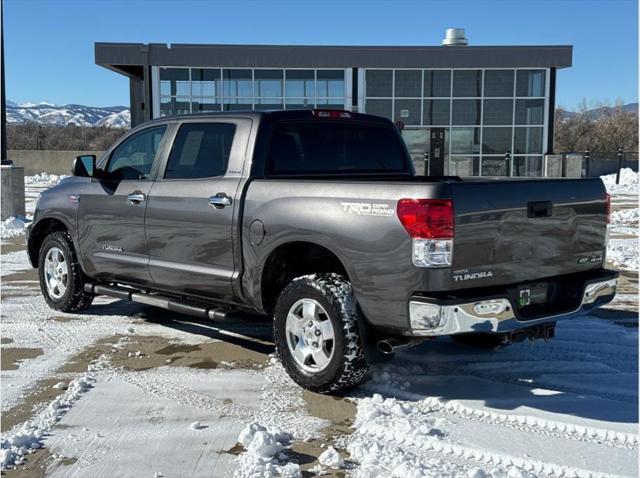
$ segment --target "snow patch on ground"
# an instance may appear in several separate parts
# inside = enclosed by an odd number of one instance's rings
[[[344,461],[339,453],[332,447],[334,446],[330,446],[319,456],[318,460],[320,464],[328,467],[334,469],[339,469],[343,467]]]
[[[611,216],[611,224],[616,225],[622,225],[637,224],[640,219],[640,208],[633,208],[629,209],[623,209],[613,212]]]
[[[34,418],[23,424],[18,430],[10,432],[2,437],[0,441],[0,469],[5,470],[15,465],[19,465],[23,463],[27,455],[43,446],[43,439],[49,434],[56,423],[64,416],[86,391],[90,389],[95,381],[93,375],[87,374],[70,382],[66,392],[49,404],[47,408]]]
[[[639,254],[638,239],[614,239],[609,240],[607,247],[607,260],[612,264],[614,268],[622,270],[630,270],[637,271],[639,268]]]
[[[7,275],[22,271],[31,269],[31,265],[28,258],[26,251],[17,251],[1,255],[2,259],[0,263],[0,277],[3,277]],[[6,317],[4,313],[2,315]]]
[[[353,474],[356,478],[378,476],[402,477],[411,476],[446,476],[463,475],[470,471],[468,467],[458,465],[453,462],[443,462],[439,459],[422,456],[419,450],[423,448],[433,448],[441,446],[446,435],[441,429],[444,423],[427,413],[422,413],[409,403],[392,398],[384,399],[380,394],[375,394],[371,397],[366,397],[358,401],[357,415],[354,425],[356,431],[348,440],[347,449],[352,460],[359,465]]]
[[[5,220],[0,223],[0,239],[6,239],[16,237],[23,234],[30,223],[32,219],[22,216],[16,217],[11,217]]]
[[[631,169],[629,168],[624,168],[620,170],[620,180],[619,184],[616,184],[616,174],[605,175],[600,177],[604,183],[606,188],[609,193],[639,193],[639,174]]]
[[[69,175],[59,175],[43,172],[33,175],[29,176],[25,176],[25,185],[31,187],[51,187],[57,185],[60,181]]]
[[[357,478],[362,477],[386,476],[398,478],[432,476],[466,476],[475,478],[496,477],[574,476],[579,477],[595,476],[592,470],[564,464],[562,460],[563,453],[572,453],[567,449],[548,453],[549,460],[541,461],[528,455],[529,448],[538,446],[533,434],[523,441],[507,430],[501,430],[505,437],[496,434],[497,429],[488,434],[482,422],[468,425],[442,413],[438,406],[430,407],[431,399],[416,403],[374,395],[359,400],[354,434],[347,438],[347,449],[353,461],[358,465],[351,475]],[[473,436],[485,434],[484,446],[479,446]],[[503,440],[509,443],[508,447],[499,446]],[[550,438],[546,445],[553,449],[553,443]],[[496,448],[488,448],[489,443],[496,443]],[[464,440],[470,436],[472,444]]]
[[[257,423],[251,423],[242,430],[237,440],[247,450],[238,457],[239,466],[234,475],[238,478],[251,477],[274,477],[278,476],[296,478],[302,476],[299,465],[287,462],[287,456],[283,451],[289,448],[293,439],[292,435],[277,428],[268,429]]]

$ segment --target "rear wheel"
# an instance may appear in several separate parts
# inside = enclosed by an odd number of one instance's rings
[[[93,294],[84,291],[85,277],[80,268],[70,235],[65,231],[57,231],[48,235],[43,242],[39,254],[39,279],[42,293],[47,303],[51,308],[65,312],[76,312],[87,308],[93,300]]]
[[[295,382],[307,389],[322,393],[341,392],[356,386],[364,380],[368,367],[365,359],[358,327],[358,319],[351,284],[338,274],[314,274],[294,279],[282,292],[277,302],[274,320],[274,335],[277,351],[287,372]]]

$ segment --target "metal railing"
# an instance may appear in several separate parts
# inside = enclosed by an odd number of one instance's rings
[[[639,169],[639,156],[638,151],[626,151],[620,148],[616,151],[595,151],[587,150],[579,152],[562,152],[563,159],[570,156],[574,157],[581,157],[582,163],[582,177],[597,177],[610,174],[616,174],[616,184],[619,184],[620,178],[620,171],[625,168],[629,168],[637,172]]]

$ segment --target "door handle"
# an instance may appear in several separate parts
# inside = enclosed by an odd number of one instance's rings
[[[135,191],[135,192],[128,194],[127,199],[130,203],[134,204],[138,204],[145,201],[146,197],[143,193],[139,191]]]
[[[216,195],[209,198],[209,205],[217,209],[221,209],[228,206],[231,206],[232,202],[232,199],[224,193],[217,193]]]

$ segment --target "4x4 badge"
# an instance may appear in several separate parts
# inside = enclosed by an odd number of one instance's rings
[[[602,262],[602,255],[593,255],[591,256],[584,256],[579,258],[577,262],[578,264],[591,263],[597,263]]]

